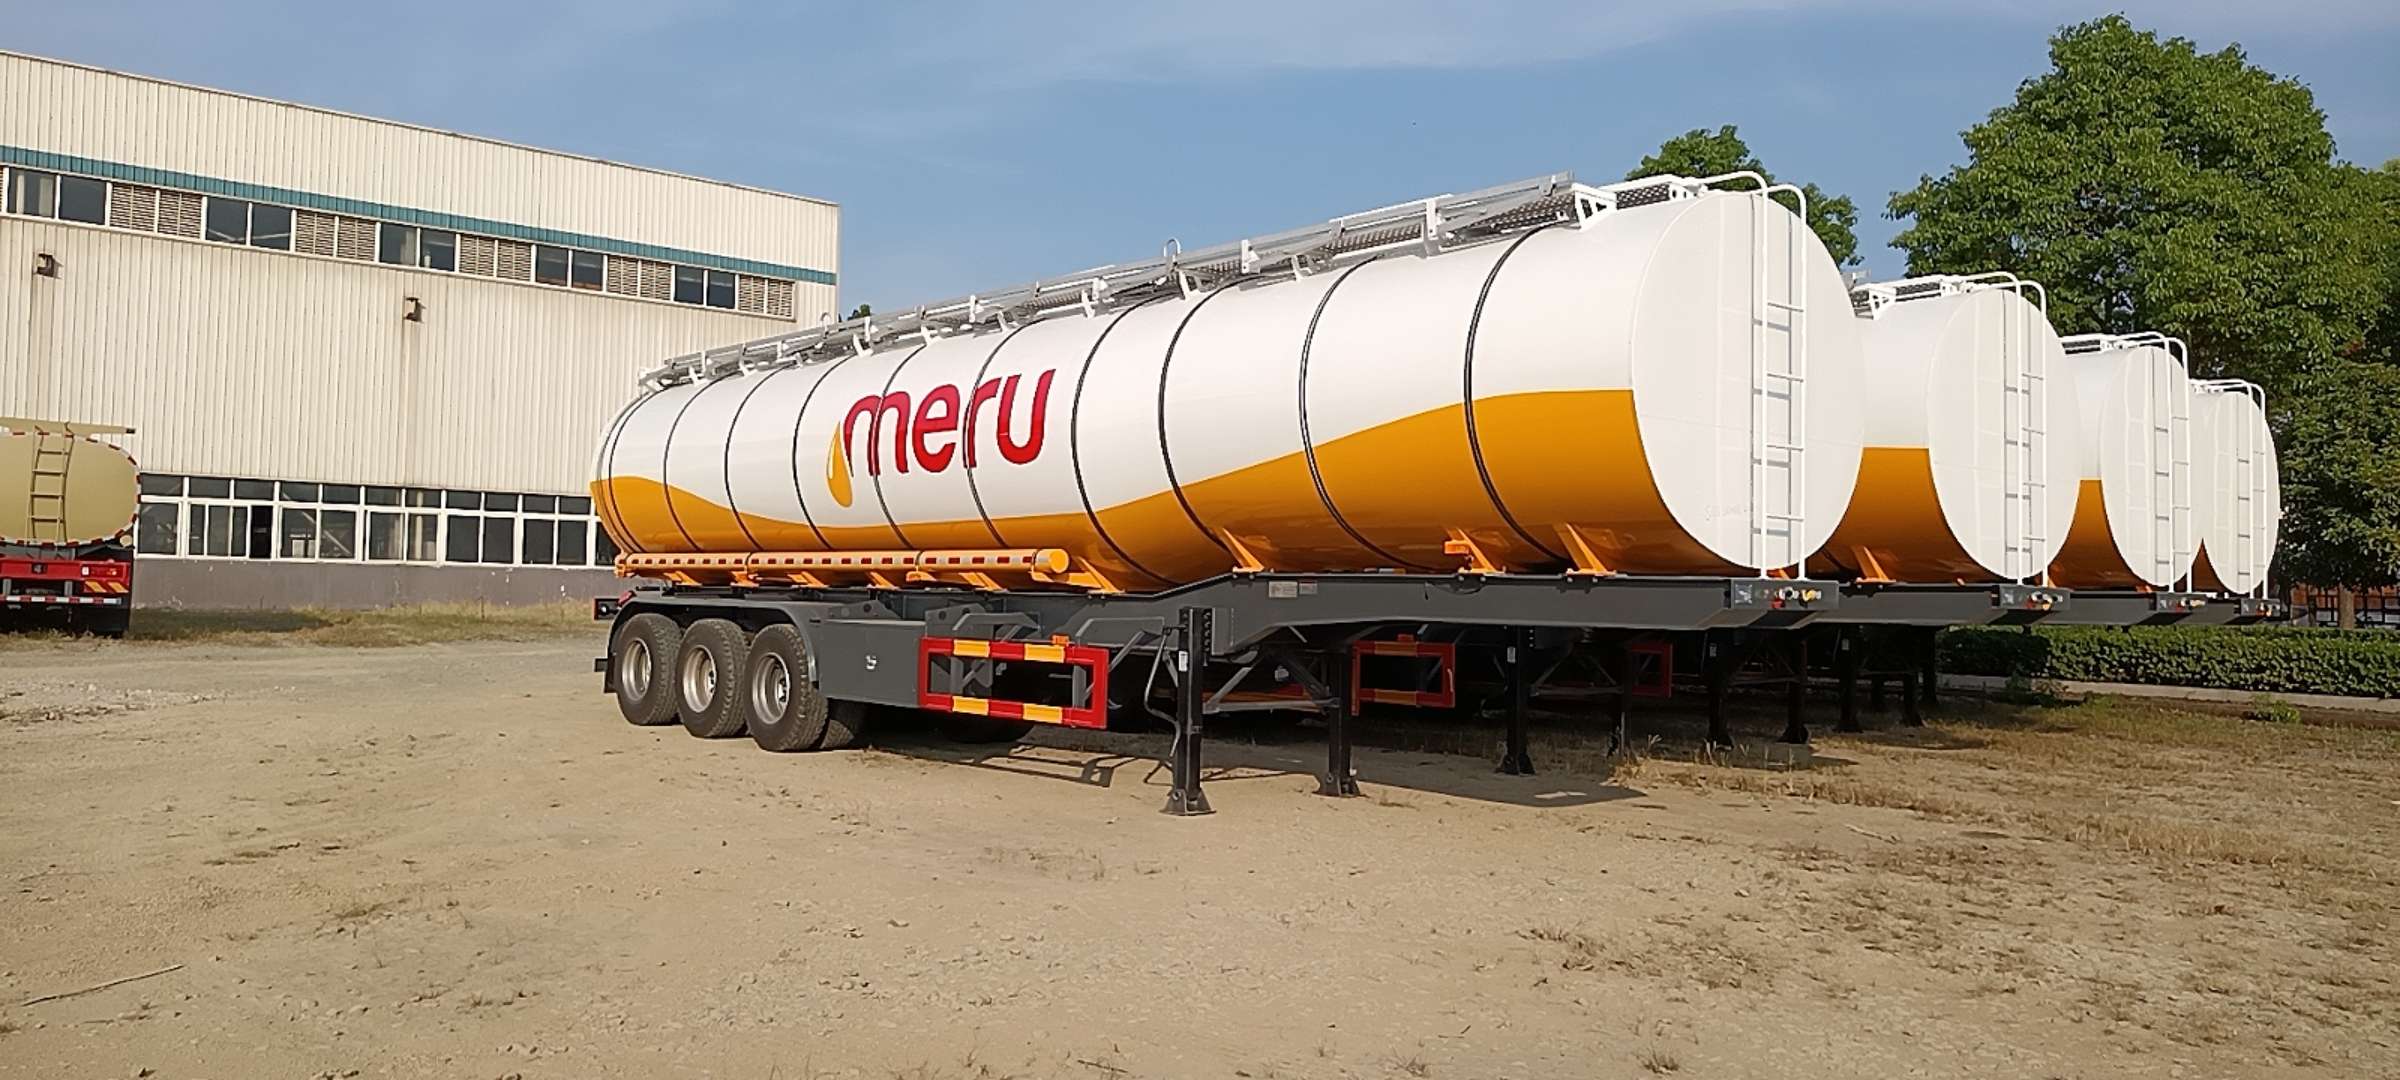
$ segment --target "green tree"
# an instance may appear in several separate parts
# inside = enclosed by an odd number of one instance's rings
[[[1733,125],[1724,125],[1715,130],[1693,129],[1666,141],[1656,153],[1645,157],[1637,167],[1627,173],[1626,180],[1669,173],[1698,178],[1742,171],[1756,172],[1773,183],[1775,179],[1754,156]],[[1829,195],[1813,183],[1799,185],[1805,197],[1807,223],[1826,246],[1839,266],[1852,267],[1860,264],[1856,234],[1857,211],[1850,197]]]
[[[2392,304],[2400,285],[2400,173],[2366,171],[2336,160],[2334,143],[2307,87],[2251,65],[2236,45],[2205,54],[2184,38],[2164,38],[2112,16],[2064,28],[2050,40],[2050,69],[2021,84],[2014,99],[1962,134],[1970,161],[1890,197],[1889,213],[1910,223],[1895,239],[1914,273],[2013,271],[2048,287],[2052,320],[2062,332],[2160,330],[2189,342],[2196,375],[2246,377],[2268,389],[2285,467],[2287,517],[2282,572],[2319,584],[2384,584],[2400,569],[2400,476],[2381,464],[2400,455],[2400,394],[2363,391],[2393,387]]]
[[[872,315],[871,305],[862,303],[856,306],[850,313],[845,321],[858,319]]]

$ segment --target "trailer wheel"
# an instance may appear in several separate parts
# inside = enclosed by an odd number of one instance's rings
[[[1036,726],[1031,721],[1013,721],[995,717],[956,713],[942,713],[936,721],[937,730],[946,738],[957,742],[990,744],[1015,742],[1020,740]]]
[[[813,683],[805,641],[794,626],[780,623],[761,630],[751,642],[741,698],[748,733],[762,749],[778,752],[814,750],[820,745],[827,731],[829,707]]]
[[[871,709],[866,703],[854,701],[833,701],[827,710],[826,730],[817,748],[824,750],[848,749],[862,743]]]
[[[698,738],[721,738],[742,733],[745,721],[742,689],[749,643],[741,628],[724,619],[702,619],[686,629],[674,667],[674,688],[679,716],[688,732]]]
[[[641,726],[656,726],[674,722],[677,711],[676,696],[670,671],[681,644],[682,629],[671,619],[654,611],[633,615],[618,628],[610,652],[615,692],[622,716],[630,723]]]

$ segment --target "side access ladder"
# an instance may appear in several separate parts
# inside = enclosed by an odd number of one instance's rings
[[[1762,185],[1751,193],[1752,203],[1752,387],[1750,475],[1751,555],[1761,577],[1784,568],[1804,577],[1806,513],[1807,391],[1807,336],[1808,250],[1803,232],[1807,229],[1805,195],[1790,185]],[[1800,205],[1797,213],[1784,216],[1780,297],[1773,295],[1770,223],[1777,217],[1772,195],[1788,192]],[[1780,509],[1770,504],[1772,468],[1784,469]],[[1771,341],[1779,326],[1784,342],[1778,357]],[[1783,548],[1771,558],[1770,543],[1780,536]],[[1780,412],[1780,424],[1769,422]]]
[[[70,434],[37,431],[33,433],[34,444],[28,488],[29,540],[66,543],[67,480],[74,448],[79,439]]]

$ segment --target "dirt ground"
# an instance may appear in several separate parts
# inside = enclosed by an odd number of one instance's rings
[[[2393,936],[2400,875],[2400,734],[2273,724],[2102,701],[2071,707],[1956,706],[1929,727],[1819,736],[1812,752],[1695,761],[1689,718],[1649,717],[1642,758],[1612,769],[1568,720],[1537,733],[1538,778],[1495,777],[1485,753],[1489,731],[1428,738],[1384,729],[1357,759],[1366,798],[1312,796],[1321,751],[1309,731],[1212,744],[1212,818],[1165,818],[1156,736],[1068,736],[988,754],[897,731],[874,750],[790,757],[621,723],[589,669],[596,636],[383,648],[62,642],[0,648],[0,870],[10,888],[0,946],[0,1075],[93,1077],[1371,1077],[2359,1077],[2400,1075],[2400,991]],[[179,968],[87,994],[27,1001],[173,965]]]

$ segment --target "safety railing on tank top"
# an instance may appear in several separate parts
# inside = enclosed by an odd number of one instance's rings
[[[2001,322],[2002,354],[2016,359],[2005,386],[2004,413],[2016,417],[2012,425],[2004,414],[2005,440],[2003,531],[2007,534],[2006,576],[2030,585],[2047,572],[2039,553],[2049,540],[2048,494],[2051,412],[2051,396],[2047,375],[2034,369],[2034,356],[2048,323],[2046,289],[2038,283],[2001,270],[1967,275],[1929,275],[1862,284],[1851,290],[1856,315],[1877,319],[1894,303],[1989,289],[2011,290],[2031,303],[2018,325]],[[2008,510],[2015,508],[2013,523]]]
[[[1189,296],[1241,281],[1304,275],[1363,258],[1415,246],[1427,254],[1552,225],[1583,225],[1609,212],[1697,195],[1720,185],[1750,180],[1763,195],[1796,190],[1745,172],[1698,179],[1666,174],[1601,185],[1578,184],[1571,173],[1559,172],[1468,193],[1435,196],[1341,216],[1318,224],[1187,252],[1170,239],[1156,259],[1101,267],[923,305],[889,315],[865,315],[679,357],[641,373],[640,383],[652,388],[757,369],[828,360],[898,342],[913,343],[948,334],[1010,327],[1051,315],[1073,312],[1095,314],[1174,295]]]

